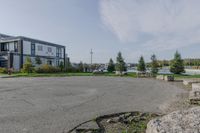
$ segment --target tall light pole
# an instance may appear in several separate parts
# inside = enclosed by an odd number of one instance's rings
[[[92,50],[92,48],[90,52],[91,56],[91,70],[92,72],[92,68],[93,58],[93,54],[94,54]]]

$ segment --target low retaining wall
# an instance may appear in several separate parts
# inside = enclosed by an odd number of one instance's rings
[[[158,75],[157,74],[156,79],[161,80],[170,81],[174,81],[174,76],[172,75]]]
[[[200,79],[183,79],[183,84],[186,85],[192,85],[194,83],[200,83]]]

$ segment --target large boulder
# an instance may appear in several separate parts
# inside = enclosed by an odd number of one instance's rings
[[[192,83],[192,90],[200,90],[200,83]]]
[[[198,83],[193,83],[192,85],[192,89],[189,94],[189,99],[192,104],[194,104],[200,102],[200,84]]]
[[[146,133],[199,133],[200,131],[200,107],[195,107],[189,109],[180,111],[176,111],[162,117],[158,118],[152,120],[148,123]]]
[[[163,80],[164,80],[164,75],[158,75],[157,74],[156,79]]]

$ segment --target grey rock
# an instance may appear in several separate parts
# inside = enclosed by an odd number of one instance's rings
[[[115,119],[109,119],[105,122],[110,123],[116,123],[119,122]]]
[[[157,74],[156,79],[163,80],[164,80],[164,75],[158,75]]]
[[[200,83],[192,83],[192,89],[198,88],[196,89],[200,90]]]
[[[146,133],[199,133],[200,131],[200,107],[196,107],[185,110],[177,111],[176,111],[162,117],[158,118],[152,120],[148,123]]]
[[[189,99],[192,104],[193,102],[193,104],[198,102],[199,100],[200,102],[200,84],[193,83],[192,85],[192,89],[189,94]]]

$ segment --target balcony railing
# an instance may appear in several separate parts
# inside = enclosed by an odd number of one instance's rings
[[[9,51],[0,51],[0,56],[4,55],[8,55]]]

